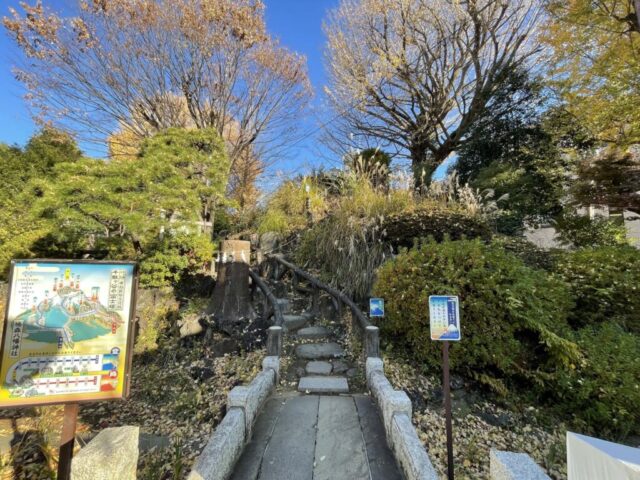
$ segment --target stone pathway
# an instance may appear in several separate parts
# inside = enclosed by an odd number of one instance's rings
[[[266,403],[256,422],[251,442],[246,446],[242,456],[236,464],[232,480],[398,480],[402,479],[393,456],[386,443],[383,426],[376,406],[370,396],[363,395],[333,396],[303,395],[294,392],[271,397]]]

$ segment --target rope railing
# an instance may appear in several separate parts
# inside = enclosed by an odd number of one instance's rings
[[[366,357],[379,357],[379,329],[371,323],[366,315],[362,312],[354,301],[342,292],[322,282],[309,273],[284,259],[281,255],[271,254],[266,256],[277,264],[292,272],[294,288],[296,287],[300,278],[306,280],[312,286],[312,309],[317,312],[319,299],[319,290],[325,291],[332,297],[338,316],[342,316],[343,305],[346,305],[350,310],[353,317],[365,333],[365,353]],[[280,272],[276,272],[276,278],[281,277]]]

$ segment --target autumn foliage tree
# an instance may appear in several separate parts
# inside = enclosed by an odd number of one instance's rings
[[[640,142],[640,31],[638,20],[638,0],[546,0],[546,6],[550,14],[545,36],[546,42],[553,48],[553,80],[568,110],[602,143],[623,147]]]
[[[354,133],[386,143],[411,159],[418,184],[428,183],[434,170],[453,152],[465,142],[469,128],[479,116],[486,112],[486,106],[508,73],[517,67],[526,65],[537,53],[539,46],[534,40],[541,9],[539,2],[531,0],[345,0],[331,13],[325,28],[328,38],[329,97],[338,117],[333,130],[333,140],[349,144],[343,133]],[[491,114],[498,118],[503,112],[494,109]]]
[[[297,120],[307,104],[310,92],[305,58],[282,47],[267,33],[264,18],[264,5],[258,0],[78,0],[78,16],[64,17],[50,10],[38,0],[34,5],[21,3],[23,13],[11,8],[11,15],[4,18],[4,25],[23,52],[26,60],[16,68],[16,75],[28,88],[28,98],[40,119],[77,133],[79,138],[102,141],[117,131],[110,143],[110,150],[130,155],[137,150],[130,145],[170,127],[203,129],[212,127],[226,142],[233,173],[236,161],[249,155],[266,163],[283,150],[297,131]]]

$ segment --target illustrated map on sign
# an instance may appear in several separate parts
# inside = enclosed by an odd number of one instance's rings
[[[458,296],[429,296],[429,303],[430,325],[431,340],[440,341],[459,341],[461,337]]]
[[[1,367],[0,406],[22,405],[64,401],[118,398],[122,396],[128,337],[134,268],[134,264],[15,262],[13,270]]]

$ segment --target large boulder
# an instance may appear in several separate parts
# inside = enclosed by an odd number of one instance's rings
[[[139,426],[126,426],[125,427],[109,428],[103,430],[92,440],[73,458],[71,468],[71,480],[135,480],[137,468],[139,449]]]

